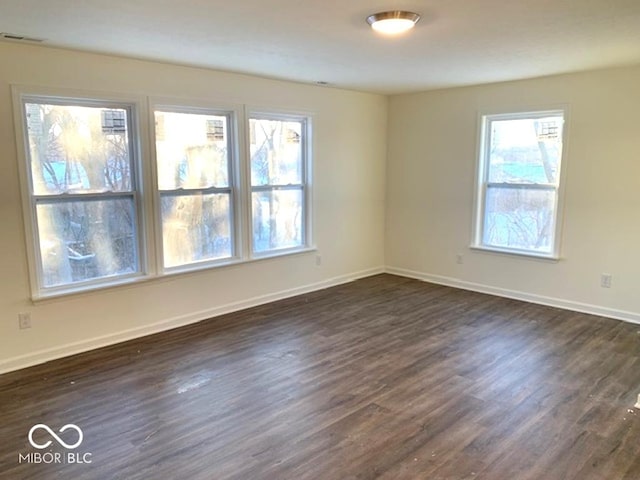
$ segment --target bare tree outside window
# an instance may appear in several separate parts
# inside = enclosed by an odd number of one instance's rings
[[[261,257],[292,254],[309,245],[309,178],[311,118],[297,113],[248,111],[246,107],[205,105],[196,100],[174,103],[169,99],[151,99],[153,115],[142,119],[138,110],[145,100],[142,96],[113,94],[89,96],[69,90],[12,86],[18,121],[15,128],[21,160],[19,167],[30,281],[34,299],[71,294],[186,271],[217,267]],[[147,127],[156,135],[150,146],[140,134]],[[147,214],[155,216],[155,222],[148,222]],[[247,141],[249,148],[240,148]]]
[[[161,202],[161,213],[164,268],[172,268],[200,262],[230,258],[233,254],[233,224],[231,198],[232,194],[231,177],[231,164],[229,156],[229,116],[156,110],[155,114],[156,126],[156,161]]]
[[[134,273],[140,270],[138,255],[136,206],[134,193],[127,108],[104,108],[89,106],[28,101],[24,105],[28,129],[30,175],[35,208],[42,286],[46,288]]]
[[[253,251],[258,253],[279,249],[304,246],[305,174],[304,170],[305,160],[305,120],[282,120],[274,118],[250,118],[250,138],[252,202]]]
[[[480,188],[482,217],[479,223],[481,233],[479,240],[480,245],[537,254],[550,255],[554,253],[556,241],[555,236],[562,151],[562,131],[564,118],[562,112],[545,112],[538,114],[497,115],[485,117],[485,148],[482,153],[482,176]]]

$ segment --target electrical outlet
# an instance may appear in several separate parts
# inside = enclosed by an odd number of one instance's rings
[[[456,257],[456,263],[458,264],[462,264],[464,263],[464,259],[462,254],[457,254]]]
[[[601,274],[601,287],[604,288],[611,288],[612,284],[612,275],[610,274],[605,273]]]
[[[27,329],[31,328],[32,324],[31,323],[31,314],[29,313],[19,313],[18,316],[19,328],[22,329]]]
[[[322,263],[322,256],[318,254],[318,255],[315,256],[315,262],[316,266],[320,266]]]

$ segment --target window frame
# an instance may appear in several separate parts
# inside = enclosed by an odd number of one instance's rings
[[[14,129],[24,232],[24,241],[31,301],[35,303],[52,299],[122,287],[131,284],[156,280],[177,274],[189,274],[211,269],[258,261],[275,257],[283,257],[315,251],[316,247],[312,243],[312,154],[314,149],[312,131],[313,113],[270,107],[252,108],[245,104],[232,104],[199,98],[157,97],[146,95],[30,85],[11,84]],[[134,231],[138,271],[48,287],[44,287],[45,278],[40,255],[37,219],[33,197],[27,116],[24,105],[29,102],[107,108],[127,108],[129,149],[131,160],[131,191],[103,194],[132,197],[136,219]],[[155,110],[221,115],[227,115],[229,132],[229,174],[230,202],[233,242],[233,257],[214,259],[167,268],[163,266],[161,207],[161,191],[158,187],[158,179],[155,138]],[[302,233],[303,245],[261,252],[253,252],[251,166],[249,128],[249,116],[260,116],[275,120],[304,121],[302,179]],[[81,195],[88,200],[88,193]]]
[[[151,164],[154,206],[153,213],[155,222],[154,237],[154,242],[156,250],[156,268],[159,273],[167,275],[178,273],[202,270],[237,263],[243,259],[242,237],[243,225],[242,213],[241,170],[240,166],[242,154],[240,147],[239,139],[243,133],[239,120],[242,115],[242,107],[233,104],[215,103],[203,100],[178,99],[162,97],[150,97],[149,102],[150,142]],[[223,116],[227,117],[228,134],[227,145],[229,151],[228,156],[228,187],[220,188],[212,187],[206,188],[161,190],[159,184],[156,143],[155,111],[178,113]],[[228,193],[229,197],[231,229],[231,257],[204,260],[168,267],[164,266],[164,255],[162,213],[161,203],[163,195],[181,195],[181,192],[220,193]],[[165,123],[164,132],[166,137],[166,127]]]
[[[279,109],[248,107],[245,114],[246,132],[245,138],[246,146],[245,178],[246,192],[246,214],[247,235],[245,245],[251,259],[269,258],[313,250],[312,221],[312,166],[313,140],[312,131],[313,117],[312,113]],[[252,179],[250,143],[250,123],[251,119],[298,122],[302,123],[301,148],[301,184],[280,185],[270,184],[253,186]],[[297,246],[272,249],[261,251],[255,251],[254,246],[253,211],[253,203],[252,198],[254,192],[267,191],[298,190],[302,191],[301,245]]]
[[[144,99],[138,96],[116,95],[110,93],[75,91],[62,89],[31,87],[12,85],[12,95],[19,175],[28,270],[31,289],[31,299],[36,300],[99,289],[139,281],[149,275],[150,256],[147,246],[147,214],[141,140],[144,127],[140,119],[144,111]],[[121,109],[126,109],[131,175],[131,190],[123,192],[108,192],[35,194],[34,187],[26,110],[27,103]],[[135,272],[45,287],[39,235],[40,228],[37,217],[37,205],[42,205],[106,200],[131,197],[136,218],[133,229],[137,268]]]
[[[567,160],[567,134],[570,114],[568,105],[559,105],[551,107],[509,111],[496,113],[482,112],[478,114],[478,138],[477,143],[475,184],[471,249],[544,260],[558,261],[561,257],[561,242],[563,222],[564,202],[564,189],[566,180]],[[562,116],[563,122],[561,141],[562,145],[558,170],[558,179],[555,185],[550,183],[535,184],[525,183],[489,182],[489,165],[491,138],[491,122],[496,121],[545,118],[550,116]],[[507,189],[517,189],[533,191],[551,191],[555,193],[555,207],[553,213],[553,223],[551,231],[553,238],[549,252],[528,249],[497,246],[483,243],[485,225],[486,203],[487,193],[490,188]]]

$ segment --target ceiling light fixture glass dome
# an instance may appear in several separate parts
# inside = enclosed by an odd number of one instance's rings
[[[366,21],[373,29],[381,33],[389,35],[394,35],[402,33],[413,28],[420,18],[420,15],[416,13],[404,11],[387,11],[373,14],[367,17]]]

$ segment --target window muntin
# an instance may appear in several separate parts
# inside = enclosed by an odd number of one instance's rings
[[[160,201],[160,221],[162,228],[162,250],[163,266],[168,269],[187,266],[191,264],[227,259],[234,256],[234,231],[232,173],[232,160],[230,128],[231,113],[212,113],[173,111],[169,109],[156,109],[154,113],[156,128],[156,163]]]
[[[252,115],[249,119],[251,182],[252,251],[257,254],[263,254],[284,249],[300,248],[306,245],[307,237],[306,217],[308,189],[307,180],[307,135],[308,122],[306,118],[285,118],[275,115]]]
[[[27,142],[26,154],[31,220],[34,234],[37,289],[39,293],[78,288],[83,285],[110,283],[142,273],[142,264],[139,253],[138,229],[139,225],[134,155],[132,145],[131,121],[132,105],[114,105],[110,102],[69,100],[57,98],[23,97],[21,106],[25,121]],[[119,121],[116,128],[104,128],[104,121],[110,111]]]
[[[476,224],[476,247],[493,249],[539,256],[556,257],[558,253],[557,225],[564,116],[563,110],[520,114],[490,115],[483,117],[483,141],[480,158],[479,201]]]

